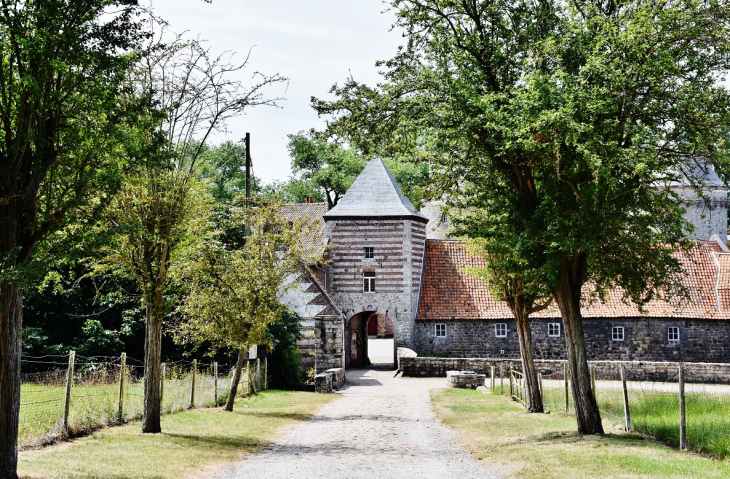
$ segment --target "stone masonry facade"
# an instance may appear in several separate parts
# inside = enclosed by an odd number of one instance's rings
[[[414,323],[413,318],[418,299],[418,289],[422,267],[425,237],[425,221],[411,218],[384,218],[362,219],[339,218],[327,221],[327,233],[331,244],[329,252],[331,260],[329,273],[332,297],[346,315],[345,337],[350,338],[349,319],[359,313],[366,311],[382,313],[392,321],[396,346],[410,346],[412,340]],[[364,292],[364,273],[374,274],[374,292]],[[366,258],[365,248],[372,248],[372,258]],[[349,341],[346,341],[347,357],[349,357]]]
[[[613,318],[609,319],[583,319],[588,360],[612,360],[616,361],[637,360],[730,363],[730,321],[642,318]],[[414,348],[418,356],[437,356],[463,358],[519,358],[520,352],[515,320],[453,320],[449,321],[417,321]],[[535,359],[565,360],[565,336],[560,319],[531,321],[531,328]],[[614,327],[623,329],[623,340],[613,340]],[[677,341],[669,339],[669,328],[678,328],[679,337]],[[436,324],[445,324],[445,336],[436,336]],[[548,336],[550,323],[560,325],[551,329],[553,333],[558,332],[558,336]],[[496,331],[506,332],[506,337],[497,337]]]

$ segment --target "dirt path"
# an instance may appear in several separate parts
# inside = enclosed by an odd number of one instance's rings
[[[214,477],[220,479],[261,477],[272,478],[415,478],[462,479],[498,477],[496,472],[491,472],[482,464],[472,459],[457,446],[454,434],[447,428],[438,423],[430,406],[429,389],[444,386],[444,379],[393,379],[393,371],[371,370],[351,370],[346,374],[350,386],[342,392],[342,398],[321,408],[313,418],[296,425],[270,446],[218,472]]]

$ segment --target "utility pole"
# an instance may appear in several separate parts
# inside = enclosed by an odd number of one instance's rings
[[[251,192],[250,189],[250,174],[251,166],[250,143],[250,133],[247,132],[245,135],[245,158],[246,162],[245,191],[245,204],[247,209],[250,205]]]

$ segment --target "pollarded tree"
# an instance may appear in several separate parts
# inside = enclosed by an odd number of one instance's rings
[[[105,258],[97,267],[103,269],[115,264],[123,266],[139,283],[146,312],[143,432],[160,433],[160,407],[161,341],[164,317],[169,313],[165,298],[176,249],[190,241],[203,241],[198,227],[206,218],[206,195],[198,188],[199,162],[211,133],[225,131],[226,120],[254,106],[275,105],[276,100],[266,99],[262,91],[266,86],[287,80],[277,74],[272,76],[254,73],[255,83],[248,87],[234,77],[248,64],[231,64],[229,56],[215,56],[199,41],[176,36],[164,44],[162,37],[151,47],[136,70],[132,80],[139,96],[150,100],[150,107],[158,113],[150,119],[151,126],[140,141],[149,153],[145,166],[131,174],[115,199],[107,221],[112,227],[113,240],[107,247]]]
[[[311,225],[298,221],[291,223],[280,214],[281,205],[274,200],[254,201],[252,207],[233,210],[231,217],[226,220],[228,230],[236,230],[245,225],[246,233],[244,244],[239,248],[225,241],[209,241],[193,254],[193,258],[182,271],[180,283],[187,291],[178,311],[183,317],[175,332],[178,341],[200,345],[203,341],[216,347],[227,347],[239,351],[229,396],[225,409],[232,412],[246,348],[251,344],[267,345],[271,339],[267,327],[280,319],[285,308],[279,301],[280,294],[296,284],[290,277],[301,274],[305,261],[318,261],[322,258],[311,258],[309,252],[302,249],[303,239],[312,234]]]
[[[329,127],[365,149],[384,146],[390,138],[426,132],[430,135],[434,181],[444,190],[457,194],[464,184],[480,190],[489,201],[504,203],[500,211],[512,211],[524,226],[509,243],[531,244],[542,260],[535,274],[550,292],[561,312],[579,433],[589,434],[602,432],[600,415],[590,384],[581,314],[582,291],[588,284],[599,294],[618,285],[638,305],[673,287],[680,266],[673,256],[676,247],[689,246],[683,235],[684,222],[679,201],[664,185],[688,169],[692,157],[727,168],[725,142],[730,125],[730,97],[720,81],[730,67],[730,49],[725,34],[730,26],[730,8],[727,1],[678,0],[662,1],[499,1],[393,0],[398,25],[405,30],[409,45],[386,64],[385,82],[373,89],[351,81],[334,91],[340,98],[334,102],[314,102],[320,112],[340,115]],[[525,277],[524,261],[514,261],[514,273]],[[507,198],[499,198],[502,184],[512,189]],[[498,221],[485,217],[485,228],[498,225]]]
[[[90,201],[91,197],[102,198],[118,189],[123,168],[121,143],[126,140],[129,111],[120,96],[126,72],[134,57],[131,53],[145,37],[138,17],[139,9],[133,2],[110,0],[50,1],[3,0],[0,6],[0,247],[0,478],[16,478],[20,382],[20,367],[23,289],[32,282],[29,271],[39,248],[58,230],[73,225],[79,218],[92,219],[103,202]]]

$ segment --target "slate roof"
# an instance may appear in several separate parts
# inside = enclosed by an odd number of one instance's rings
[[[324,202],[320,203],[302,203],[288,204],[281,207],[281,214],[290,221],[302,220],[305,224],[309,224],[313,225],[311,232],[305,237],[302,245],[306,251],[311,251],[313,256],[317,256],[323,254],[328,241],[325,235],[325,224],[322,218],[327,211],[327,203]]]
[[[415,207],[403,193],[391,173],[380,159],[373,159],[366,166],[343,197],[338,201],[337,205],[324,215],[325,220],[346,217],[415,217],[427,221],[423,214],[416,212]]]
[[[685,268],[684,283],[691,296],[681,301],[654,300],[644,306],[643,312],[634,304],[624,302],[621,290],[617,289],[610,291],[605,302],[590,302],[588,297],[589,287],[584,288],[584,302],[582,313],[584,318],[665,318],[670,317],[690,319],[730,319],[730,254],[717,252],[716,244],[697,240],[696,245],[689,254],[681,258]],[[495,297],[488,291],[486,283],[466,273],[467,266],[484,266],[483,258],[469,253],[461,242],[451,241],[427,240],[425,260],[417,320],[506,319],[513,317],[506,303],[496,301]],[[560,317],[558,309],[554,305],[531,317],[549,319]]]

